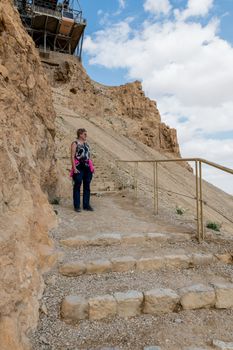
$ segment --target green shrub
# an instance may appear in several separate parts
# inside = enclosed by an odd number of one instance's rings
[[[176,209],[176,214],[181,215],[183,215],[185,213],[185,209],[179,206],[177,206]]]
[[[221,224],[214,222],[209,221],[208,223],[207,221],[206,227],[215,231],[218,231],[219,233],[221,226]]]

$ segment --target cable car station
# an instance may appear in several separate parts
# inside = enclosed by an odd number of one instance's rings
[[[15,0],[15,5],[19,12],[23,24],[30,35],[33,39],[42,57],[48,58],[50,51],[54,51],[69,54],[75,54],[81,60],[84,33],[86,25],[86,21],[82,16],[82,11],[78,2],[78,0],[76,0],[78,9],[74,9],[74,0],[61,0],[63,1],[55,0]]]

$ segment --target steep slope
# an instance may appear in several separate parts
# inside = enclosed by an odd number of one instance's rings
[[[52,86],[54,87],[55,96],[60,104],[73,110],[81,116],[94,121],[106,129],[114,130],[121,135],[138,140],[150,147],[164,152],[168,152],[178,156],[180,155],[179,147],[177,139],[176,130],[170,128],[161,122],[161,118],[155,102],[146,97],[142,89],[141,83],[137,81],[132,83],[116,87],[108,87],[97,83],[91,80],[80,63],[76,58],[53,53],[49,61],[43,61],[43,65],[47,73]]]
[[[29,330],[37,325],[39,302],[44,286],[41,274],[53,260],[51,253],[52,242],[47,235],[48,230],[56,224],[55,214],[49,204],[46,192],[50,195],[54,192],[56,181],[54,150],[54,144],[55,128],[54,124],[55,114],[52,104],[51,93],[36,50],[32,41],[25,32],[18,15],[10,0],[1,0],[0,5],[0,141],[0,239],[0,341],[1,350],[25,350],[29,348],[26,337]]]
[[[69,168],[69,142],[75,134],[76,129],[81,126],[86,128],[88,132],[90,143],[99,146],[93,149],[98,151],[98,157],[104,165],[108,164],[109,174],[108,181],[114,180],[116,184],[116,188],[133,187],[134,166],[120,163],[117,165],[116,160],[157,159],[166,159],[166,156],[139,142],[135,141],[123,136],[119,137],[118,133],[104,128],[85,118],[78,116],[76,112],[63,107],[62,105],[56,103],[54,106],[61,125],[65,129],[70,131],[66,134],[65,143],[62,137],[58,143],[65,153],[58,163],[59,173],[63,175],[59,179],[60,184],[59,189],[61,197],[70,197],[71,191],[71,182],[68,176],[67,168]],[[176,214],[176,205],[185,208],[186,212],[184,216],[184,224],[191,227],[195,230],[196,224],[195,177],[191,172],[175,163],[159,165],[159,197],[160,217],[166,222],[176,222],[180,220]],[[232,196],[227,194],[206,182],[203,182],[204,216],[205,220],[222,222],[222,230],[233,234],[233,227],[232,223],[233,211],[233,205]],[[138,170],[138,176],[139,198],[143,206],[147,206],[148,210],[152,210],[153,204],[153,169],[151,164],[142,164]],[[61,146],[66,144],[65,149]]]
[[[133,166],[122,164],[116,165],[115,159],[162,159],[168,157],[180,157],[180,152],[175,130],[168,127],[161,123],[161,119],[155,102],[146,98],[139,82],[132,83],[117,87],[107,87],[93,81],[89,78],[81,64],[76,58],[53,53],[49,60],[43,61],[43,65],[52,86],[54,105],[57,113],[56,126],[57,134],[56,141],[57,147],[56,154],[59,172],[57,195],[63,198],[70,198],[71,190],[71,182],[68,176],[68,170],[70,166],[69,151],[71,141],[75,138],[76,128],[85,127],[88,131],[89,139],[93,147],[95,161],[97,165],[97,170],[93,182],[94,188],[98,188],[102,175],[104,183],[109,184],[109,188],[114,189],[110,182],[115,181],[115,188],[133,187]],[[195,204],[195,179],[188,165],[184,163],[175,164],[170,163],[159,166],[159,181],[160,191],[159,198],[160,213],[164,218],[164,220],[177,219],[175,215],[176,206],[183,206],[187,212],[185,216],[188,224],[194,225],[196,213]],[[210,184],[205,183],[203,188],[205,220],[218,221],[223,224],[223,229],[232,232],[232,222],[233,212],[232,197],[224,193]],[[153,170],[151,165],[145,164],[139,167],[139,195],[151,208],[153,189]]]

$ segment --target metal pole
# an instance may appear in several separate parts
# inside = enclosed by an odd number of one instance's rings
[[[84,37],[84,33],[83,31],[81,38],[80,50],[79,55],[79,59],[81,63],[82,61],[82,50]]]
[[[156,213],[158,216],[159,204],[159,193],[158,186],[159,188],[158,183],[158,162],[156,162]]]
[[[201,241],[200,232],[200,228],[199,211],[199,190],[198,173],[198,163],[196,160],[195,162],[196,184],[196,206],[197,222],[197,235],[199,243]]]
[[[155,161],[153,164],[153,186],[154,198],[153,196],[154,202],[154,214],[156,214],[156,174]]]
[[[204,231],[203,214],[203,208],[202,191],[202,164],[200,160],[199,162],[199,180],[200,196],[200,210],[201,226],[201,230],[202,238],[204,241]]]
[[[134,175],[134,186],[135,198],[137,198],[137,193],[138,181],[138,177],[137,179],[138,175],[138,162],[135,162]]]
[[[44,53],[46,53],[47,39],[46,41],[47,37],[47,34],[45,30],[44,37]]]

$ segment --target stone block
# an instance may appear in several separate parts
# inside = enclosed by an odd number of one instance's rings
[[[100,296],[94,297],[89,299],[89,316],[90,320],[98,320],[103,319],[108,317],[112,317],[116,315],[117,305],[116,300],[113,296],[107,295],[103,295],[105,296]]]
[[[140,243],[145,242],[146,238],[145,234],[135,234],[131,235],[126,235],[122,236],[122,243],[127,244],[136,244]]]
[[[214,284],[214,287],[216,295],[216,300],[215,307],[219,309],[229,308],[233,308],[233,284],[228,283],[224,284],[220,284],[220,283],[218,284]]]
[[[215,254],[216,258],[221,262],[227,264],[229,264],[233,263],[233,258],[231,254],[230,253],[227,253],[223,254]]]
[[[213,306],[214,306],[216,298],[214,289],[208,286],[197,284],[199,285],[195,285],[188,287],[180,289],[179,293],[180,293],[181,297],[180,302],[184,310],[192,309],[207,308]]]
[[[117,272],[123,272],[130,271],[135,269],[136,261],[133,257],[127,256],[122,256],[124,257],[119,257],[111,259],[112,265],[112,271]]]
[[[147,270],[155,270],[161,268],[165,263],[164,259],[161,257],[156,257],[152,258],[143,258],[139,259],[136,263],[136,269],[140,271]]]
[[[86,267],[86,273],[89,274],[98,274],[110,272],[112,268],[112,265],[110,261],[106,259],[100,259],[98,260],[87,262]]]
[[[125,293],[115,293],[114,296],[116,300],[117,304],[117,314],[121,317],[122,317],[126,318],[131,317],[142,314],[141,313],[141,308],[143,300],[143,295],[141,292],[135,291],[129,291]]]
[[[76,261],[68,263],[67,263],[63,265],[59,268],[59,272],[63,275],[72,277],[79,276],[83,274],[85,274],[86,270],[86,266],[84,262],[80,261]]]
[[[192,264],[195,266],[201,265],[200,266],[208,265],[212,264],[214,260],[214,256],[211,254],[207,254],[195,253],[193,254],[192,255]]]
[[[169,255],[165,256],[165,260],[166,266],[171,267],[189,267],[191,261],[191,257],[187,255],[182,255],[182,254],[180,255]]]
[[[60,240],[60,242],[63,246],[67,246],[72,248],[81,246],[85,246],[89,245],[89,240],[84,236],[75,236],[77,237],[72,237],[64,240]]]
[[[146,236],[146,240],[151,241],[163,242],[167,240],[167,235],[162,233],[147,233]]]
[[[69,321],[77,321],[81,320],[88,319],[88,315],[89,307],[87,300],[83,298],[78,296],[74,296],[70,295],[71,296],[66,296],[63,300],[61,306],[61,316],[65,319]]]
[[[191,238],[191,235],[187,234],[177,233],[146,233],[147,240],[158,241],[158,242],[171,241],[181,242],[187,240]]]
[[[119,234],[100,234],[96,236],[95,236],[92,241],[92,245],[101,246],[106,246],[110,245],[119,244],[121,243],[121,235]]]
[[[179,297],[173,290],[169,289],[165,289],[159,288],[160,289],[155,289],[144,293],[144,305],[143,312],[149,314],[155,314],[165,313],[169,312],[174,311],[179,301]]]
[[[189,348],[184,348],[184,350],[208,350],[206,348],[200,347],[187,347]]]
[[[212,343],[215,348],[221,350],[233,350],[233,342],[225,342],[218,340],[213,340],[213,342]]]

